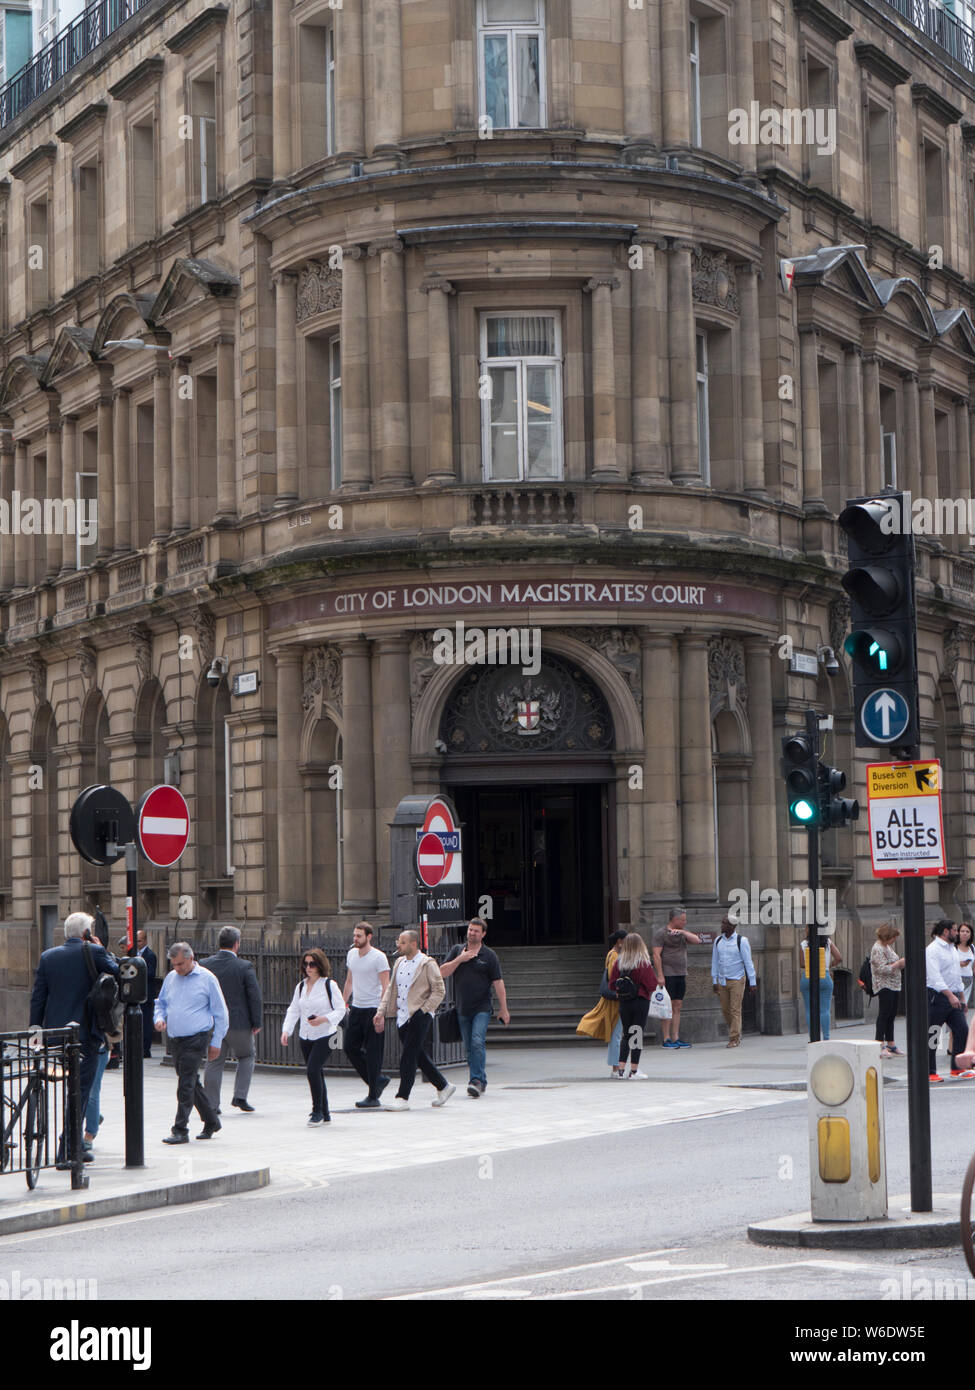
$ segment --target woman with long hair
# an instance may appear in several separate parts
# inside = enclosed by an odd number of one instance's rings
[[[342,992],[332,980],[328,959],[321,948],[313,947],[302,952],[302,977],[296,988],[284,1022],[281,1037],[282,1046],[287,1047],[291,1033],[299,1022],[299,1040],[306,1065],[306,1072],[312,1100],[312,1110],[308,1120],[309,1126],[330,1122],[324,1071],[331,1049],[330,1040],[347,1012]]]
[[[975,963],[975,945],[973,945],[973,929],[971,924],[967,922],[960,922],[957,929],[958,933],[956,948],[958,953],[963,991],[963,1005],[966,1011],[971,998],[973,982],[973,963]]]
[[[618,1062],[620,1079],[646,1079],[646,1074],[639,1071],[638,1067],[651,997],[658,984],[646,944],[638,932],[630,932],[620,944],[618,956],[610,971],[609,985],[617,994],[622,1029]],[[627,1059],[629,1054],[629,1072],[624,1070]]]
[[[891,923],[886,923],[877,928],[875,941],[870,950],[870,964],[873,987],[878,999],[878,1014],[874,1038],[882,1044],[880,1056],[884,1058],[903,1055],[894,1043],[894,1025],[902,984],[902,973],[907,960],[899,956],[893,945],[900,933],[898,928]]]

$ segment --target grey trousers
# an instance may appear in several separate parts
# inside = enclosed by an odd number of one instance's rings
[[[233,1099],[247,1099],[255,1063],[254,1038],[250,1029],[228,1030],[224,1038],[218,1058],[207,1062],[204,1074],[204,1091],[214,1109],[219,1108],[224,1065],[231,1053],[237,1058],[237,1068]]]

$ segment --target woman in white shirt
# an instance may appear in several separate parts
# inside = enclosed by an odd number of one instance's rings
[[[313,1108],[308,1121],[309,1126],[330,1122],[324,1071],[331,1049],[331,1038],[347,1012],[341,990],[331,980],[328,959],[320,948],[314,947],[303,952],[302,963],[303,977],[296,989],[285,1019],[281,1038],[282,1046],[287,1047],[291,1033],[299,1021],[299,1040],[305,1061]]]
[[[973,949],[973,928],[968,922],[961,922],[958,927],[958,937],[956,948],[958,954],[963,990],[964,1007],[966,1011],[971,998],[973,982],[973,963],[975,963],[975,949]]]

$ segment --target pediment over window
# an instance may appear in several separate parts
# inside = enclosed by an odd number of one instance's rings
[[[226,297],[235,295],[240,287],[236,277],[213,262],[200,258],[178,258],[173,264],[149,312],[149,320],[158,324],[166,315],[187,307],[196,302],[202,302],[208,297]]]
[[[91,362],[93,336],[91,332],[74,325],[68,325],[60,330],[43,374],[43,385],[49,386],[58,375],[66,374],[80,366],[89,366]]]
[[[865,246],[853,244],[821,248],[815,252],[795,260],[794,284],[798,287],[804,285],[831,284],[856,298],[864,305],[874,310],[880,307],[881,302],[873,281],[860,254],[866,250]]]
[[[27,394],[43,385],[43,377],[50,355],[46,353],[39,355],[19,355],[10,362],[0,378],[0,412],[5,412],[23,394]]]
[[[928,337],[936,337],[937,331],[932,311],[926,297],[914,281],[907,277],[898,277],[891,279],[876,280],[875,286],[889,316],[898,320],[915,331],[919,331]]]

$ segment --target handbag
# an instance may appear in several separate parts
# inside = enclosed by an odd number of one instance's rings
[[[335,1051],[342,1050],[344,1046],[344,1037],[345,1025],[344,1021],[338,1025],[333,1033],[329,1037],[329,1049]],[[332,1004],[331,981],[326,979],[326,987],[329,1003]]]
[[[448,1004],[436,1015],[439,1041],[444,1044],[461,1042],[462,1037],[456,1008],[455,1004]]]
[[[672,1015],[672,1006],[670,997],[665,987],[661,985],[652,993],[648,1011],[648,1017],[663,1019],[670,1019]]]
[[[618,997],[615,991],[610,988],[609,983],[609,973],[608,969],[604,969],[599,991],[600,998],[609,1000],[614,1002],[618,1002]]]

